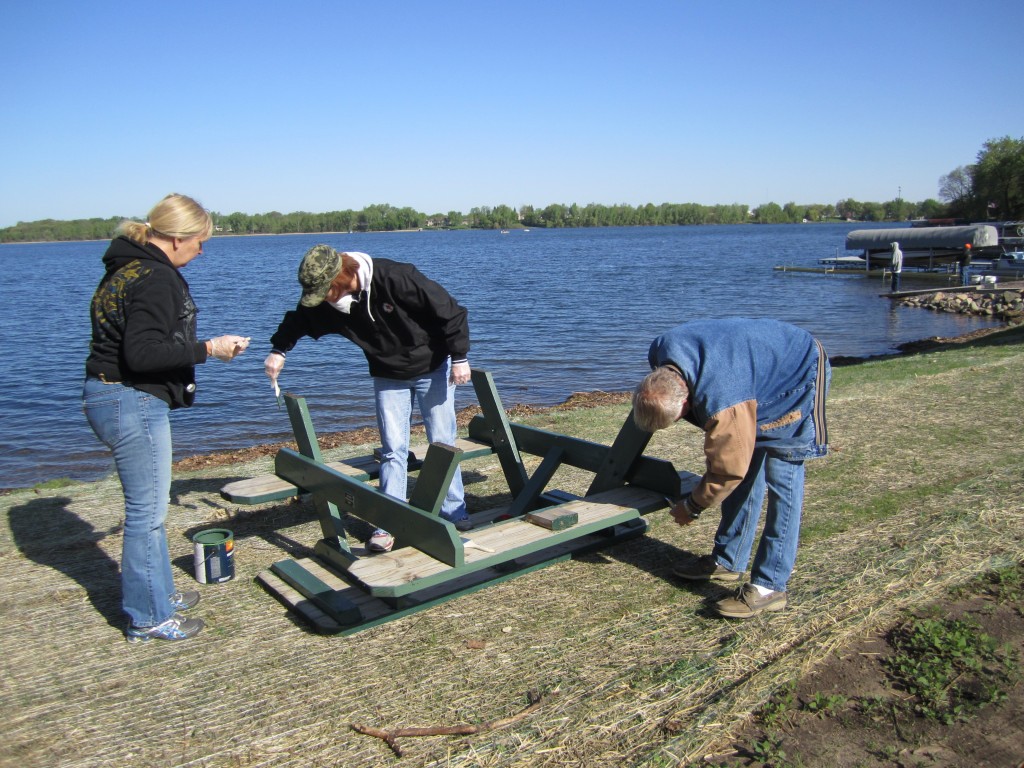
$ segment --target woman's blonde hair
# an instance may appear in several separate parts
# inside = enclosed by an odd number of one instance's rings
[[[634,392],[632,399],[634,423],[642,430],[652,432],[672,426],[680,417],[684,403],[689,395],[689,390],[679,373],[668,367],[659,367],[646,376]]]
[[[185,239],[199,237],[204,240],[209,238],[213,230],[212,217],[195,199],[182,195],[173,193],[168,195],[155,205],[149,213],[147,222],[123,221],[119,227],[119,232],[136,242],[145,244],[152,240],[154,233],[165,237]]]

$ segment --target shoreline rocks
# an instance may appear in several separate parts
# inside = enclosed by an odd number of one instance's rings
[[[1024,290],[1018,288],[998,289],[990,290],[939,291],[906,297],[900,300],[900,305],[927,308],[935,311],[991,317],[1002,320],[1011,325],[1024,324]]]

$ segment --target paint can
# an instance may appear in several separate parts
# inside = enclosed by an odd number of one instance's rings
[[[985,275],[984,278],[984,283],[986,287],[991,287],[995,285],[997,281],[997,276],[993,275]]]
[[[226,529],[207,529],[193,535],[195,577],[198,582],[204,584],[222,583],[234,578],[234,552],[233,533]]]
[[[970,282],[975,285],[982,283],[983,279],[983,275],[972,275],[970,278]]]

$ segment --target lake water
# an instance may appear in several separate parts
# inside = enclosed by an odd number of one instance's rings
[[[631,389],[646,372],[646,353],[653,336],[683,321],[700,317],[765,316],[796,323],[820,338],[830,356],[870,356],[894,351],[899,344],[932,336],[953,336],[991,325],[991,321],[900,307],[879,296],[889,285],[876,278],[774,271],[776,265],[816,266],[818,259],[842,255],[846,232],[864,224],[680,227],[394,233],[270,236],[215,238],[183,272],[199,307],[200,339],[231,332],[253,337],[249,351],[228,365],[213,360],[197,369],[198,387],[196,406],[172,414],[175,458],[291,439],[286,412],[278,408],[262,368],[271,333],[299,296],[295,273],[303,252],[318,242],[414,264],[443,285],[469,310],[472,344],[470,363],[492,373],[504,404],[555,405],[576,391]],[[81,411],[81,386],[90,333],[88,305],[102,271],[101,257],[108,242],[0,245],[2,303],[0,387],[0,487],[25,487],[57,476],[92,480],[113,470],[108,452],[93,436]],[[355,346],[338,336],[315,341],[304,339],[290,355],[280,381],[284,390],[307,397],[315,428],[321,433],[374,425],[371,386],[364,359]],[[458,408],[475,403],[471,387],[459,388]],[[904,274],[903,289],[915,287],[912,276]]]

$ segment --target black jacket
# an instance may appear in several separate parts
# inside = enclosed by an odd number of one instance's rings
[[[118,237],[112,241],[103,258],[106,271],[97,288],[91,303],[92,338],[86,365],[86,374],[112,382],[121,382],[160,398],[174,408],[190,406],[194,402],[195,383],[194,366],[207,360],[206,344],[197,341],[196,320],[197,309],[190,294],[188,284],[160,249],[152,245],[141,245],[125,237]]]
[[[287,353],[304,335],[316,339],[329,334],[340,334],[359,346],[367,359],[371,376],[406,380],[422,376],[438,368],[450,356],[455,360],[466,359],[470,344],[467,311],[440,285],[426,277],[413,265],[375,257],[369,299],[366,291],[361,292],[350,314],[344,314],[325,302],[311,308],[299,304],[295,310],[286,313],[271,341],[274,350]]]

